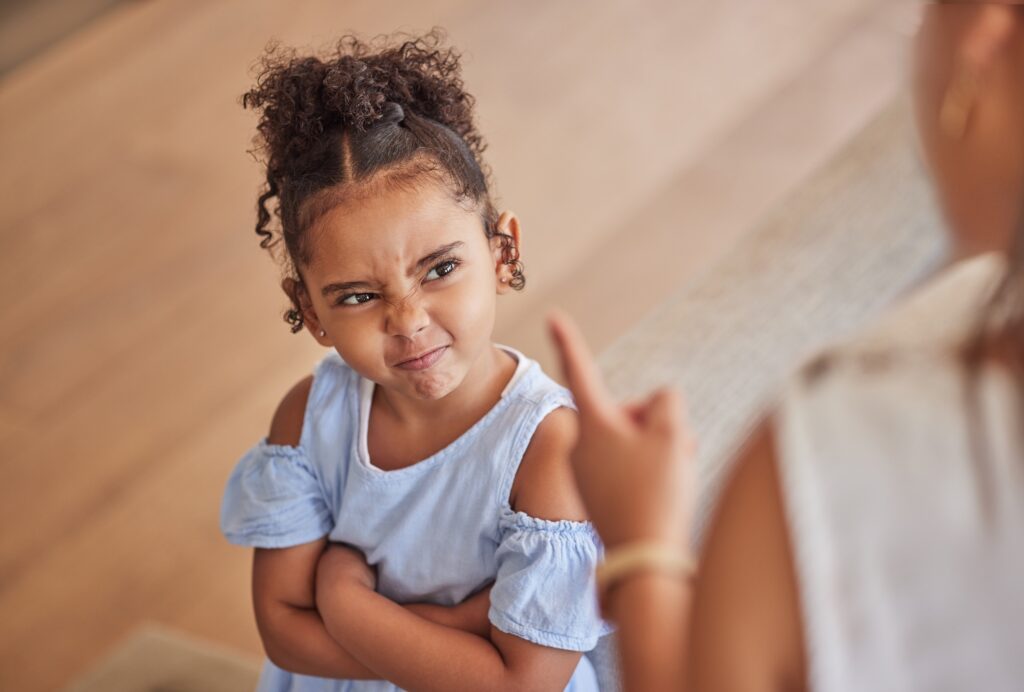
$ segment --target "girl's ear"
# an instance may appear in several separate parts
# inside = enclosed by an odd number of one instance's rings
[[[513,273],[522,254],[522,240],[521,229],[518,218],[513,212],[505,210],[501,213],[496,224],[496,233],[490,240],[491,247],[495,263],[496,285],[498,294],[503,294],[512,289]]]
[[[282,288],[293,304],[293,308],[301,317],[302,323],[310,332],[319,344],[326,347],[332,347],[333,343],[322,327],[318,318],[307,290],[303,282],[289,277],[282,280]]]

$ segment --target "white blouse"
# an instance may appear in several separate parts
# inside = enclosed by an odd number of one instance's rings
[[[1018,384],[1003,367],[990,363],[972,379],[955,350],[972,331],[977,311],[1007,269],[1002,255],[987,255],[954,265],[865,335],[809,364],[792,380],[781,401],[776,420],[780,470],[798,577],[812,689],[834,691],[935,690],[1024,690],[1024,404]]]

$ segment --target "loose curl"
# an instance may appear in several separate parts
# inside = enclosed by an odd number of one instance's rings
[[[256,85],[242,96],[242,106],[261,112],[252,153],[267,166],[265,184],[258,197],[256,230],[260,245],[281,263],[296,289],[288,294],[293,306],[283,316],[294,332],[302,330],[303,320],[299,290],[304,290],[299,268],[311,259],[304,232],[323,214],[355,189],[416,184],[428,175],[448,186],[457,201],[480,211],[486,237],[498,236],[497,215],[489,190],[489,172],[481,158],[486,146],[473,121],[474,98],[464,91],[459,54],[445,44],[444,32],[436,28],[423,36],[383,36],[367,43],[354,36],[343,36],[331,51],[321,55],[303,55],[272,42],[258,63]],[[526,283],[515,242],[508,236],[501,238],[504,259],[512,268],[512,286],[518,290]],[[282,240],[287,252],[278,252]]]

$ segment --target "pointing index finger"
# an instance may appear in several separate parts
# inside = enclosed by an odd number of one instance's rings
[[[552,311],[548,317],[549,330],[559,356],[562,370],[582,415],[607,412],[611,407],[611,400],[599,371],[587,345],[577,326],[569,317],[558,311]]]

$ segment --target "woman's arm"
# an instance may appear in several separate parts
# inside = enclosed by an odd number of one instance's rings
[[[736,460],[736,470],[721,499],[707,538],[698,575],[690,632],[690,690],[800,691],[807,688],[802,624],[795,572],[777,470],[776,447],[769,421],[760,426]]]
[[[760,428],[737,459],[736,472],[724,491],[706,542],[695,584],[667,573],[645,572],[630,577],[608,595],[609,616],[619,625],[619,641],[625,690],[702,690],[796,691],[806,689],[801,626],[795,579],[775,466],[774,444],[767,424]]]
[[[692,588],[689,582],[667,573],[650,571],[636,574],[616,587],[607,599],[606,616],[616,624],[618,635],[617,641],[624,692],[677,692],[684,689],[683,682],[685,678],[688,622],[692,598]]]
[[[583,654],[541,646],[491,627],[489,639],[433,623],[406,610],[373,591],[363,557],[353,550],[332,546],[330,561],[323,563],[317,596],[329,632],[352,656],[382,677],[403,688],[421,690],[500,690],[564,689]],[[514,507],[540,518],[583,518],[582,506],[574,491],[567,457],[575,436],[575,414],[563,408],[550,414],[538,428],[522,462],[513,491]]]
[[[612,400],[580,333],[568,319],[555,317],[550,325],[564,373],[579,409],[580,436],[571,456],[575,477],[588,510],[608,552],[640,543],[659,546],[664,553],[685,555],[688,551],[692,482],[689,460],[693,453],[693,441],[686,436],[681,403],[673,391],[658,391],[645,400],[622,406]],[[624,690],[657,692],[681,689],[685,675],[688,624],[692,597],[692,582],[678,574],[652,570],[629,574],[613,585],[604,600],[605,613],[617,625],[619,653]]]

